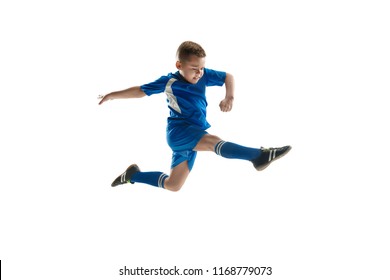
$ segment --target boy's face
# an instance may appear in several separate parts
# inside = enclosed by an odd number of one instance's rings
[[[205,58],[206,57],[198,57],[194,55],[192,55],[189,60],[185,61],[178,61],[176,62],[176,66],[180,73],[188,82],[192,84],[196,84],[203,75],[204,74]]]

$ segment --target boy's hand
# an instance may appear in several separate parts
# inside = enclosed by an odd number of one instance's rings
[[[105,95],[100,95],[99,94],[98,99],[101,99],[98,105],[100,105],[105,102],[109,100],[110,99],[108,95],[109,94]]]
[[[234,99],[232,98],[227,98],[223,99],[220,103],[219,106],[222,112],[228,112],[232,110],[233,102]]]

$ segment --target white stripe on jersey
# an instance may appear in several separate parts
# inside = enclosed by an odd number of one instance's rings
[[[179,106],[177,101],[176,96],[174,96],[171,86],[176,80],[175,78],[171,78],[167,83],[165,89],[165,93],[167,96],[168,101],[169,103],[168,105],[173,109],[179,113],[181,113],[181,110]]]

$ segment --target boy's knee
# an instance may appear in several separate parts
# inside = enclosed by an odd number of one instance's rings
[[[181,189],[181,186],[176,186],[178,187],[171,188],[170,191],[177,192]]]
[[[215,135],[209,135],[211,136],[210,139],[210,144],[214,146],[220,141],[222,140],[221,138]]]
[[[218,137],[219,136],[208,134],[206,134],[200,141],[196,147],[195,146],[195,150],[200,151],[213,151],[216,144],[222,139]]]
[[[182,187],[182,185],[173,185],[168,188],[165,189],[167,189],[174,192],[178,192]]]
[[[182,188],[183,184],[177,183],[175,183],[165,182],[164,187],[165,189],[175,192],[177,192]]]
[[[207,148],[211,151],[214,151],[215,150],[215,146],[221,141],[223,140],[217,136],[213,135],[209,135],[211,136],[208,143],[209,147]]]

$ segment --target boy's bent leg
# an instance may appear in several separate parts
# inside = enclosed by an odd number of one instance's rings
[[[131,179],[131,182],[143,183],[162,188],[172,191],[179,191],[184,184],[190,172],[187,161],[185,161],[172,168],[169,176],[162,172],[139,172],[134,174]]]
[[[156,171],[148,172],[142,172],[135,163],[128,167],[125,172],[120,175],[116,178],[112,184],[112,188],[122,184],[129,183],[133,184],[135,183],[142,183],[157,187],[164,188],[171,191],[179,191],[184,184],[190,172],[187,161],[184,161],[173,168],[169,176],[165,173]]]

